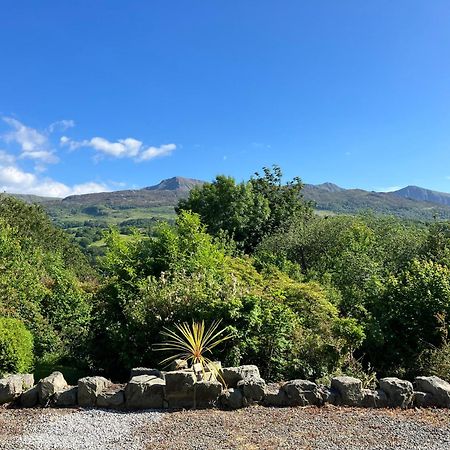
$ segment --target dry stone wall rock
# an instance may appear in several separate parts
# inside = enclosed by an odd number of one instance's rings
[[[412,405],[414,394],[413,386],[411,382],[394,377],[388,377],[380,380],[380,388],[386,393],[388,402],[388,406],[393,407],[407,408]]]
[[[242,365],[244,366],[232,367],[227,367],[223,368],[221,373],[222,377],[228,388],[236,388],[239,381],[240,381],[246,378],[261,378],[259,370],[256,365]]]
[[[60,391],[55,394],[54,402],[56,406],[61,407],[75,407],[78,403],[78,386],[68,386],[65,390]]]
[[[362,385],[362,381],[356,378],[348,376],[341,376],[332,378],[331,383],[331,388],[335,389],[339,394],[340,398],[340,402],[345,405],[353,406],[357,406],[361,404],[363,397]]]
[[[193,371],[187,370],[177,371],[166,372],[165,377],[166,388],[165,391],[165,397],[168,403],[168,407],[173,409],[190,408],[194,405],[195,399],[195,394],[194,385],[196,382],[196,377]]]
[[[164,377],[163,372],[162,372],[157,369],[140,367],[135,368],[131,369],[130,379],[136,376],[145,375],[149,375],[164,379]]]
[[[282,407],[288,406],[289,400],[284,388],[277,384],[270,384],[265,387],[265,390],[263,403],[265,406]]]
[[[1,379],[0,380],[0,404],[8,403],[13,401],[21,395],[23,391],[23,379],[22,375],[10,375],[6,377]]]
[[[241,380],[237,383],[237,387],[241,390],[245,398],[246,404],[251,404],[256,402],[260,402],[264,399],[266,383],[263,379],[258,377],[248,377]]]
[[[37,405],[63,407],[93,407],[120,409],[156,409],[205,408],[219,406],[228,409],[238,409],[253,403],[276,407],[318,405],[329,404],[372,408],[393,407],[443,407],[450,408],[450,384],[437,377],[417,377],[414,383],[415,391],[411,382],[392,377],[380,379],[379,389],[363,389],[361,380],[346,376],[336,377],[331,380],[331,386],[323,386],[307,380],[292,380],[282,383],[266,385],[256,366],[225,367],[222,372],[230,383],[236,386],[226,388],[221,381],[213,379],[197,379],[198,374],[189,369],[166,372],[160,372],[154,369],[137,368],[131,373],[142,373],[135,376],[125,385],[115,385],[105,378],[97,376],[81,378],[76,386],[68,386],[61,372],[55,372],[39,381],[36,386],[30,387],[34,381],[32,375],[10,375],[0,379],[0,402],[15,402],[15,405],[29,408]]]
[[[40,380],[37,385],[38,389],[39,403],[44,406],[51,402],[55,394],[63,390],[68,387],[66,380],[61,372],[53,372],[52,374]]]
[[[20,405],[25,408],[30,408],[34,407],[38,404],[39,400],[38,392],[38,388],[39,387],[35,386],[29,389],[28,389],[21,394],[20,399]]]
[[[242,408],[244,405],[244,397],[240,389],[236,388],[228,388],[222,395],[220,399],[221,406],[227,409],[233,410]]]
[[[220,397],[222,393],[222,384],[217,381],[202,381],[195,383],[195,403],[194,407],[201,408],[216,406]]]
[[[293,406],[320,405],[324,402],[319,388],[315,383],[310,381],[297,379],[286,382],[282,387],[286,394],[288,398],[288,405]]]
[[[119,385],[115,385],[108,388],[99,393],[97,397],[97,406],[103,408],[110,408],[119,409],[125,407],[125,395],[123,386]]]
[[[84,407],[95,406],[96,404],[98,395],[112,384],[111,381],[103,377],[97,376],[87,377],[78,380],[78,404]]]
[[[160,409],[164,407],[165,400],[164,398],[165,382],[163,379],[150,375],[139,375],[141,376],[136,376],[131,379],[126,386],[124,391],[126,407],[132,409]]]
[[[432,398],[427,399],[435,406],[450,408],[450,383],[447,382],[436,376],[424,377],[426,376],[420,376],[415,378],[414,384],[417,391],[421,391],[425,393],[431,394]]]

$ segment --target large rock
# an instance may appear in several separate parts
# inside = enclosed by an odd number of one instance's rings
[[[237,383],[237,387],[241,390],[245,398],[247,404],[249,404],[262,401],[264,398],[266,385],[265,381],[261,378],[257,377],[247,377]]]
[[[166,372],[165,377],[166,387],[165,391],[166,395],[166,399],[168,403],[168,407],[176,409],[183,408],[193,408],[195,405],[195,394],[194,385],[196,381],[196,377],[193,371],[187,370],[185,371],[176,371]]]
[[[433,397],[433,401],[432,401],[435,406],[442,407],[450,408],[450,383],[447,382],[436,376],[424,377],[426,376],[416,377],[414,384],[417,391],[419,391],[431,394]]]
[[[341,376],[332,378],[331,383],[331,388],[332,388],[339,392],[340,398],[343,405],[358,406],[361,402],[363,398],[362,384],[361,380],[353,377],[347,376]]]
[[[220,402],[223,408],[233,410],[242,408],[244,405],[244,397],[240,389],[234,388],[229,388],[221,395]]]
[[[123,386],[119,385],[115,385],[110,387],[98,394],[97,399],[97,406],[103,408],[123,408],[125,405],[125,396]]]
[[[125,387],[125,400],[127,408],[134,409],[162,409],[164,405],[164,394],[165,382],[163,379],[150,375],[140,375],[132,378]]]
[[[414,395],[413,386],[411,382],[397,378],[393,377],[388,377],[380,380],[380,388],[386,393],[388,402],[388,406],[395,407],[406,408],[412,404],[413,399]]]
[[[38,391],[39,400],[40,404],[44,406],[49,404],[53,398],[55,394],[63,390],[67,387],[67,383],[62,373],[60,372],[54,372],[50,375],[40,380],[37,385]]]
[[[112,384],[111,381],[103,377],[97,376],[91,377],[85,377],[78,380],[78,405],[85,407],[95,406],[98,395],[104,390],[108,388]]]
[[[288,396],[282,387],[276,384],[268,384],[265,388],[263,404],[266,406],[281,407],[288,406],[289,402]]]
[[[65,389],[61,391],[56,393],[55,396],[54,402],[57,407],[65,407],[65,408],[77,406],[78,402],[78,386],[70,386]]]
[[[6,377],[1,379],[0,380],[0,404],[8,403],[13,401],[21,395],[23,391],[23,379],[22,375],[10,375]]]
[[[237,387],[237,383],[242,380],[246,378],[261,378],[258,367],[255,365],[242,365],[244,366],[232,367],[228,367],[222,368],[222,373],[221,371],[222,378],[228,388],[233,388]]]
[[[359,406],[370,408],[382,408],[388,406],[388,400],[385,392],[380,389],[376,390],[363,389],[363,397]]]
[[[20,405],[25,408],[31,408],[37,405],[39,401],[38,390],[38,388],[39,387],[35,386],[23,392],[20,397]]]
[[[423,392],[419,391],[415,391],[414,394],[413,401],[413,405],[417,407],[425,407],[436,406],[434,396],[430,393]]]
[[[282,387],[286,394],[288,398],[288,404],[292,406],[321,405],[323,402],[322,396],[318,386],[314,383],[310,381],[297,379],[286,382]]]
[[[138,367],[139,368],[135,368],[131,369],[130,379],[137,376],[144,375],[149,375],[164,379],[163,373],[157,369]]]
[[[203,408],[206,407],[216,406],[218,402],[219,398],[222,393],[222,384],[217,381],[201,381],[194,384],[195,394],[195,407]]]
[[[339,393],[336,389],[332,388],[322,385],[319,386],[319,391],[322,398],[322,403],[326,403],[338,406],[341,402],[341,398]]]

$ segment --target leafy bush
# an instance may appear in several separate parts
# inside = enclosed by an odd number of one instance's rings
[[[23,373],[28,371],[32,368],[33,362],[33,339],[31,334],[26,328],[24,324],[19,320],[11,318],[0,317],[0,373]]]
[[[90,312],[90,290],[96,288],[92,272],[78,248],[72,244],[63,231],[55,229],[40,209],[32,205],[27,205],[15,199],[0,197],[0,315],[21,319],[33,335],[35,356],[41,359],[46,353],[71,354],[75,360],[86,355],[84,349],[89,332]]]
[[[449,382],[450,382],[450,343],[446,343],[445,345],[440,348],[437,348],[427,353],[427,359],[425,369],[430,375],[435,375]]]
[[[419,368],[417,362],[420,355],[425,351],[431,348],[439,348],[444,344],[450,330],[449,326],[450,320],[450,269],[433,261],[413,260],[408,267],[395,276],[389,276],[380,296],[373,299],[370,308],[373,316],[371,337],[367,343],[367,351],[376,365],[385,373],[390,372],[410,376],[417,374]]]
[[[137,233],[132,239],[124,239],[113,230],[107,238],[109,249],[104,261],[108,278],[95,300],[92,356],[98,367],[112,374],[125,374],[132,365],[155,365],[160,361],[151,349],[153,344],[160,340],[160,333],[165,327],[184,322],[201,321],[210,322],[220,318],[224,326],[234,332],[235,338],[226,342],[218,357],[226,364],[255,363],[269,380],[295,376],[315,376],[336,368],[345,353],[358,344],[349,330],[359,327],[349,319],[341,319],[335,302],[339,302],[339,295],[331,289],[325,289],[317,283],[300,283],[279,272],[258,273],[251,258],[231,256],[227,246],[208,235],[197,214],[181,212],[175,225],[162,224],[151,239]]]
[[[310,217],[312,213],[311,204],[302,199],[301,192],[303,185],[300,179],[296,178],[286,184],[282,184],[282,172],[278,166],[274,166],[272,170],[268,168],[263,169],[264,175],[256,173],[255,177],[246,182],[237,184],[233,178],[224,176],[217,176],[213,182],[204,184],[191,190],[187,199],[181,199],[176,209],[179,214],[182,210],[198,213],[211,234],[215,236],[225,232],[234,239],[243,250],[251,253],[266,235],[273,233],[278,230],[285,229],[291,221],[300,218]]]

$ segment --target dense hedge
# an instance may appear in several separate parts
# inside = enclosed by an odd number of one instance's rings
[[[11,318],[0,317],[0,374],[9,373],[24,373],[30,370],[33,364],[33,340],[32,335],[25,326],[21,320]]]

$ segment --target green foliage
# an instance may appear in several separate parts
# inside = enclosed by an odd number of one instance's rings
[[[218,357],[226,364],[257,363],[266,377],[276,379],[291,376],[319,375],[336,367],[345,353],[356,345],[354,333],[349,331],[352,327],[340,318],[335,303],[339,296],[334,290],[322,288],[318,283],[302,283],[295,281],[278,271],[262,274],[257,272],[250,257],[231,257],[228,246],[214,240],[200,223],[198,215],[181,211],[175,225],[162,224],[152,238],[137,234],[133,239],[126,240],[113,230],[107,238],[109,249],[104,261],[108,280],[98,295],[94,316],[95,347],[91,353],[100,368],[112,373],[123,370],[124,374],[131,366],[143,364],[155,365],[159,362],[151,348],[164,328],[182,322],[200,321],[211,322],[220,317],[224,326],[234,331],[234,338],[226,342]],[[116,359],[108,358],[112,352]]]
[[[159,204],[137,216],[134,208],[113,203],[109,206],[66,202],[60,211],[70,209],[78,217],[70,225],[70,231],[102,275],[100,280],[72,239],[64,231],[55,229],[41,209],[0,195],[0,316],[20,320],[33,337],[35,362],[39,373],[60,366],[74,377],[77,369],[101,371],[117,379],[128,377],[130,367],[140,365],[156,366],[160,358],[152,349],[164,330],[184,322],[210,323],[218,320],[234,334],[217,349],[217,357],[226,365],[257,363],[266,379],[321,378],[340,373],[357,375],[369,386],[376,375],[412,376],[419,372],[436,374],[448,378],[450,293],[450,226],[448,222],[419,223],[371,215],[320,217],[312,215],[311,205],[302,198],[303,186],[299,178],[283,185],[280,168],[274,167],[242,184],[223,176],[191,191],[188,199],[180,202],[176,220],[172,220],[167,207]],[[153,191],[141,191],[142,202],[156,198]],[[163,222],[155,223],[154,213],[158,207]],[[174,202],[183,196],[164,192]],[[0,349],[12,345],[12,338],[8,338]],[[116,228],[107,229],[107,223],[116,223]]]
[[[418,370],[417,358],[424,351],[431,348],[439,348],[444,344],[450,329],[447,324],[443,327],[441,323],[448,324],[450,320],[450,269],[435,262],[415,259],[403,270],[396,276],[390,276],[382,290],[382,295],[373,299],[371,307],[372,313],[372,336],[367,345],[373,360],[377,366],[387,371],[405,372],[410,375],[414,375]]]
[[[448,342],[441,347],[434,349],[426,354],[426,363],[424,369],[429,373],[450,382],[450,343]]]
[[[192,322],[192,325],[186,322],[179,324],[175,324],[173,330],[169,328],[165,327],[161,333],[165,340],[164,342],[155,344],[156,349],[162,351],[179,352],[161,361],[161,364],[169,364],[177,360],[181,360],[198,372],[197,366],[199,366],[204,377],[206,372],[210,372],[215,379],[221,378],[220,371],[220,367],[212,359],[213,349],[234,336],[230,333],[226,333],[228,328],[219,329],[221,320],[217,320],[212,322],[208,328],[205,327],[205,322]]]
[[[230,236],[247,252],[251,252],[265,236],[283,228],[293,219],[309,217],[312,213],[312,206],[301,199],[301,192],[303,185],[299,177],[283,185],[281,180],[282,174],[279,167],[274,166],[273,170],[264,167],[264,176],[255,173],[256,177],[248,181],[237,184],[233,178],[224,176],[218,176],[213,183],[206,183],[191,190],[188,199],[181,199],[176,209],[177,213],[184,210],[192,211],[199,214],[203,223],[207,226],[208,232],[215,236],[224,231]]]
[[[32,369],[33,362],[33,339],[31,334],[20,320],[6,317],[0,317],[0,374],[11,373],[24,373]]]
[[[92,272],[83,256],[79,251],[61,231],[54,228],[39,208],[25,204],[10,198],[0,199],[0,314],[21,319],[34,336],[34,349],[36,357],[40,358],[47,353],[70,354],[75,358],[83,354],[83,348],[89,333],[90,311],[90,295],[87,290],[92,281]]]

